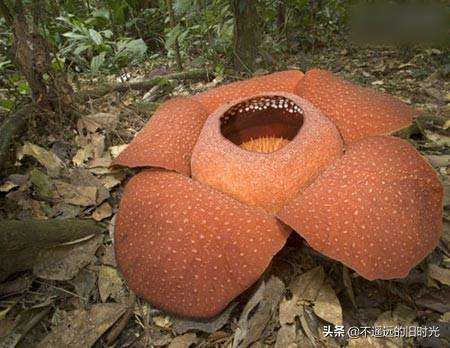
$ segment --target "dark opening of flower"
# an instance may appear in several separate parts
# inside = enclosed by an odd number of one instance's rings
[[[228,194],[240,202],[259,207],[270,213],[276,213],[291,199],[317,174],[342,154],[343,148],[342,140],[336,127],[324,116],[308,102],[293,94],[278,92],[280,93],[267,93],[236,101],[231,104],[227,104],[213,112],[206,121],[193,152],[191,162],[191,171],[194,178],[220,191]]]
[[[297,134],[303,123],[303,110],[292,100],[282,96],[263,96],[258,98],[252,98],[235,105],[225,112],[221,118],[221,132],[223,136],[235,144],[241,146],[244,150],[267,153],[273,152],[281,148],[290,142]]]

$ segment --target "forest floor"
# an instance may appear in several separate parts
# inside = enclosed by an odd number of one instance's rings
[[[109,169],[110,162],[144,125],[157,105],[171,96],[193,94],[229,80],[217,78],[213,81],[188,84],[161,84],[148,91],[115,92],[91,101],[82,106],[86,115],[70,126],[52,117],[44,128],[40,119],[34,119],[19,147],[16,161],[8,170],[8,175],[0,184],[0,218],[41,219],[75,217],[93,219],[105,225],[105,233],[66,245],[43,250],[37,258],[32,270],[16,274],[0,284],[0,347],[66,346],[81,347],[95,346],[138,347],[160,346],[179,347],[244,347],[248,346],[303,347],[410,347],[415,346],[444,347],[450,345],[450,209],[445,210],[444,231],[438,247],[404,279],[389,281],[367,281],[340,264],[320,256],[301,241],[299,237],[292,237],[259,282],[233,302],[219,317],[207,322],[189,321],[166,315],[130,294],[116,268],[112,247],[114,218],[124,185],[132,172],[128,170]],[[405,51],[390,49],[339,49],[322,51],[307,57],[293,56],[286,58],[286,67],[304,69],[314,66],[329,69],[349,80],[389,92],[421,111],[423,115],[408,134],[403,134],[430,162],[441,176],[445,189],[445,205],[450,208],[450,84],[447,71],[439,63],[442,52],[436,49],[412,49]],[[331,335],[327,335],[325,328],[337,321],[342,312],[345,327],[402,326],[437,328],[441,337],[429,333],[418,337],[364,337],[349,339],[331,327]],[[164,67],[151,68],[126,72],[132,79],[152,76],[168,70]],[[84,89],[99,82],[81,78],[78,82]],[[303,288],[293,287],[293,283],[304,284]],[[119,78],[111,75],[108,80]]]

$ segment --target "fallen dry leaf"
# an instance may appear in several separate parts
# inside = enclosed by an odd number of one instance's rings
[[[104,175],[103,177],[99,179],[100,181],[106,189],[110,189],[120,184],[124,177],[124,174],[121,170],[120,172],[112,173],[108,175]]]
[[[75,277],[81,268],[87,265],[92,259],[96,251],[102,242],[104,236],[100,235],[96,235],[88,240],[79,243],[68,245],[64,245],[42,251],[39,253],[38,260],[33,268],[33,273],[37,276],[44,279],[64,281],[62,280],[69,280]]]
[[[315,314],[322,319],[335,325],[343,325],[343,320],[342,309],[339,301],[334,291],[326,279],[319,291],[316,299],[314,303],[313,309]]]
[[[98,287],[101,301],[104,302],[110,297],[120,302],[121,299],[125,294],[123,286],[123,281],[118,272],[115,268],[108,266],[100,266],[98,276]]]
[[[113,146],[109,147],[109,151],[112,157],[115,158],[123,151],[127,148],[128,144],[125,144],[121,145]]]
[[[189,333],[174,338],[169,345],[168,348],[188,348],[192,345],[196,343],[198,341],[197,337],[195,333]]]
[[[107,202],[103,202],[99,207],[95,208],[97,209],[93,212],[92,217],[93,219],[97,221],[100,221],[112,215],[112,207]]]
[[[48,199],[52,199],[54,196],[54,192],[55,186],[49,176],[48,176],[38,169],[34,168],[30,173],[29,177],[31,182],[34,186],[36,192],[41,198]]]
[[[450,285],[450,269],[445,269],[447,268],[440,267],[434,264],[429,264],[428,267],[428,277],[437,280],[441,283],[445,285]]]
[[[96,204],[98,205],[110,197],[109,190],[102,184],[100,180],[87,170],[83,168],[76,168],[72,170],[70,175],[71,183],[76,186],[93,186],[97,188],[97,195]]]
[[[450,146],[450,134],[448,129],[444,129],[445,123],[445,119],[438,117],[422,116],[418,118],[417,117],[416,122],[422,134],[429,140],[440,146]]]
[[[38,345],[39,348],[54,347],[92,347],[99,338],[111,325],[115,323],[126,310],[126,305],[114,303],[109,303],[105,304],[95,304],[89,310],[79,309],[69,312],[65,312],[60,321],[42,341]]]
[[[295,295],[292,299],[283,299],[279,307],[279,321],[281,325],[290,324],[294,323],[295,317],[296,317],[300,315],[300,306],[301,306],[298,302],[297,303],[298,299]]]
[[[119,115],[116,111],[115,113],[111,112],[100,112],[92,114],[83,117],[82,120],[83,124],[89,132],[94,132],[100,128],[105,129],[110,131],[115,129],[119,120]]]
[[[431,164],[433,167],[437,168],[450,166],[450,155],[442,154],[440,155],[425,155],[425,156]]]
[[[318,266],[296,278],[289,286],[293,295],[292,299],[284,302],[282,309],[280,306],[280,323],[293,323],[295,316],[300,316],[302,306],[309,303],[312,304],[314,312],[320,318],[335,325],[342,325],[342,309],[339,301],[334,291],[326,279],[322,266]]]
[[[76,295],[77,294],[82,298],[88,300],[97,283],[97,273],[93,271],[86,268],[82,268],[74,278],[69,281],[75,288]]]
[[[25,143],[19,151],[18,154],[18,159],[21,160],[25,154],[33,157],[42,165],[47,169],[48,174],[52,177],[58,176],[64,166],[64,164],[54,153],[43,148],[37,145],[33,144],[29,142],[25,142]]]
[[[374,324],[374,327],[382,327],[386,328],[393,327],[399,327],[404,326],[411,325],[413,321],[417,315],[417,312],[410,308],[406,306],[402,305],[398,305],[394,310],[390,311],[383,312],[377,319]],[[386,338],[377,338],[372,341],[379,345],[383,347],[400,347],[404,346],[404,337],[388,337]],[[411,341],[413,339],[410,338],[407,340]],[[407,346],[412,346],[411,344],[407,344]]]
[[[175,333],[179,334],[183,334],[190,330],[195,330],[204,332],[211,333],[215,332],[223,327],[227,323],[229,318],[232,311],[235,307],[235,304],[231,304],[218,316],[209,320],[193,320],[178,318],[173,318],[173,329]]]
[[[168,329],[172,326],[172,322],[171,322],[169,317],[167,316],[156,316],[152,318],[152,319],[155,325],[159,327],[164,329]]]
[[[297,340],[296,327],[295,325],[287,324],[281,326],[277,333],[275,348],[297,348],[298,346],[296,343]]]
[[[61,180],[55,180],[54,183],[55,183],[57,192],[62,198],[65,203],[69,203],[74,205],[85,206],[91,206],[96,204],[97,196],[97,188],[93,186],[75,186],[71,184],[65,182]]]
[[[0,192],[2,192],[6,193],[10,191],[14,188],[18,187],[19,185],[12,183],[14,182],[8,181],[6,181],[0,185]]]
[[[262,281],[258,288],[246,305],[242,312],[238,323],[238,327],[235,331],[232,347],[235,348],[240,347],[245,348],[263,337],[261,336],[267,324],[273,315],[285,292],[285,287],[283,282],[279,278],[272,276],[266,281]]]
[[[82,148],[80,148],[72,159],[73,164],[78,167],[79,167],[83,166],[86,162],[94,156],[94,153],[92,145],[88,144],[88,145]]]
[[[115,256],[114,247],[113,245],[103,245],[99,253],[99,257],[101,264],[111,266],[115,268],[117,267]]]

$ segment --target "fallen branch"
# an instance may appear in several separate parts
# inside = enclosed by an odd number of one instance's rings
[[[99,98],[113,91],[120,92],[124,92],[130,90],[146,90],[167,80],[190,80],[195,81],[207,79],[211,76],[211,73],[204,69],[194,69],[192,70],[156,76],[146,80],[131,82],[116,83],[102,86],[98,88],[79,92],[75,94],[75,101],[84,101],[90,98]]]
[[[4,168],[6,162],[9,158],[10,152],[10,147],[14,139],[24,130],[26,123],[26,115],[28,111],[28,107],[24,107],[26,108],[21,109],[14,114],[10,116],[4,121],[0,127],[0,169]]]
[[[49,220],[0,220],[0,282],[10,275],[18,271],[25,270],[33,266],[36,261],[36,257],[42,249],[50,248],[60,244],[75,241],[94,234],[102,233],[103,228],[91,220],[69,219],[53,219]]]

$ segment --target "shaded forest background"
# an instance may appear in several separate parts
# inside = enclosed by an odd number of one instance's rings
[[[445,210],[444,231],[440,246],[404,280],[368,282],[336,262],[323,258],[296,239],[289,241],[261,282],[240,297],[220,316],[213,321],[200,323],[170,317],[136,298],[128,290],[116,268],[112,245],[114,217],[129,171],[109,168],[109,164],[143,126],[160,103],[172,97],[197,93],[227,82],[285,69],[307,70],[313,67],[328,69],[351,81],[389,92],[421,111],[422,115],[413,126],[401,135],[425,155],[441,176],[446,190],[445,207],[450,206],[450,97],[449,86],[450,60],[448,43],[440,38],[422,43],[409,40],[379,44],[355,41],[350,30],[356,1],[291,0],[285,1],[251,0],[90,0],[84,1],[0,0],[0,347],[62,346],[171,347],[245,347],[249,346],[304,347],[351,346],[355,347],[442,346],[449,343],[450,322],[450,212]],[[331,323],[336,313],[343,313],[345,325],[438,325],[442,337],[356,339],[324,337],[322,327]],[[310,298],[290,287],[294,282],[311,281]],[[320,293],[323,301],[333,309],[328,316],[313,309]],[[297,311],[291,319],[286,319],[288,311]]]

